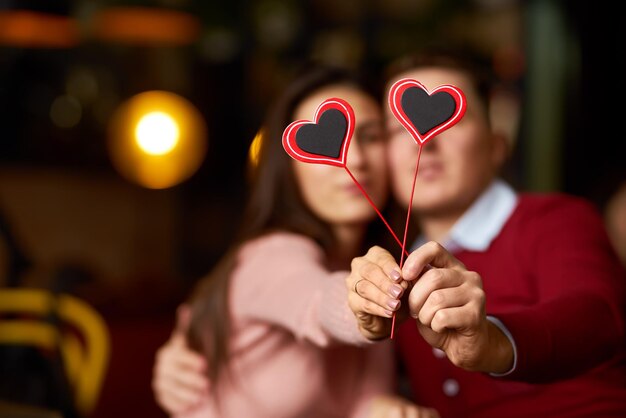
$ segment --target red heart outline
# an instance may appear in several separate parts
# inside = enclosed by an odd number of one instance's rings
[[[311,163],[324,164],[342,167],[346,166],[347,151],[353,134],[355,122],[355,118],[353,109],[345,100],[337,98],[330,98],[321,103],[318,107],[315,113],[313,122],[306,120],[298,120],[291,123],[283,132],[282,141],[283,147],[290,156],[298,161]],[[299,128],[306,124],[318,123],[321,116],[324,112],[331,109],[339,110],[346,118],[347,122],[346,134],[344,135],[343,144],[338,158],[334,158],[306,152],[299,147],[296,142],[296,134]]]
[[[396,119],[406,128],[413,138],[417,145],[425,144],[436,135],[456,124],[464,115],[466,108],[466,101],[464,93],[458,88],[452,85],[440,85],[431,92],[424,86],[416,80],[408,78],[397,80],[392,86],[389,95],[389,106]],[[439,92],[446,92],[452,96],[456,103],[456,109],[453,116],[435,128],[430,130],[426,135],[422,136],[413,125],[408,117],[402,108],[401,99],[404,91],[412,87],[416,87],[423,90],[430,96]]]

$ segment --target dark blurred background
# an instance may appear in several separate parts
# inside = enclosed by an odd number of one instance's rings
[[[563,191],[589,198],[602,210],[607,198],[625,178],[623,121],[626,106],[624,47],[626,23],[615,2],[536,0],[284,0],[119,0],[0,0],[0,205],[6,238],[0,244],[1,283],[5,286],[57,286],[86,300],[102,314],[108,324],[112,343],[111,357],[95,416],[164,416],[152,399],[150,380],[154,353],[170,334],[175,309],[193,284],[224,252],[240,217],[245,192],[248,151],[268,104],[303,60],[314,58],[350,68],[364,67],[377,74],[393,59],[433,40],[469,44],[491,63],[501,85],[494,96],[496,117],[509,134],[515,151],[507,174],[520,190]],[[178,154],[157,151],[143,154],[124,142],[143,115],[156,111],[169,113],[179,128],[178,147],[186,150]],[[139,94],[151,91],[174,93],[183,104],[168,108],[171,95],[151,99],[149,112],[136,103]],[[150,129],[166,137],[172,120],[156,119]],[[81,273],[59,284],[61,270]]]

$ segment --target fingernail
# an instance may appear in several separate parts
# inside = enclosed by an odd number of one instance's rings
[[[396,310],[398,307],[400,303],[400,301],[396,299],[389,299],[387,303],[387,304],[392,310]]]
[[[397,282],[401,279],[401,273],[394,269],[394,270],[391,271],[390,275],[393,280]]]
[[[394,298],[398,298],[402,292],[403,288],[399,285],[395,284],[390,287],[389,291],[392,297],[393,296]]]
[[[414,312],[411,311],[410,314],[411,317],[415,319],[419,318],[418,317],[418,314]]]
[[[393,316],[393,312],[388,310],[383,311],[385,312],[385,313],[388,317],[392,317]]]

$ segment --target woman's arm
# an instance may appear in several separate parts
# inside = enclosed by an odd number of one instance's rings
[[[256,239],[241,248],[232,278],[230,300],[232,315],[247,320],[256,320],[277,325],[290,331],[299,339],[305,339],[318,346],[326,346],[336,341],[353,345],[366,345],[370,342],[359,333],[354,316],[347,305],[347,292],[344,281],[349,272],[331,272],[325,265],[325,259],[320,247],[311,240],[300,235],[285,233],[276,233]]]

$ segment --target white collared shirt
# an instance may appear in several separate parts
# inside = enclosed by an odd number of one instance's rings
[[[460,250],[485,251],[501,231],[517,205],[518,197],[515,191],[501,179],[496,179],[490,185],[453,226],[446,238],[440,244],[450,252],[455,252]],[[517,363],[517,350],[513,336],[500,320],[488,314],[487,319],[499,328],[511,342],[513,349],[513,365],[509,371],[500,374],[490,373],[494,376],[504,376],[514,371]],[[410,250],[414,250],[426,242],[426,238],[420,235]]]
[[[498,235],[513,212],[517,204],[518,198],[514,190],[507,183],[497,178],[490,185],[453,226],[448,235],[440,244],[450,252],[454,252],[461,249],[473,251],[485,251]],[[426,243],[426,238],[420,235],[411,248],[413,250]]]

